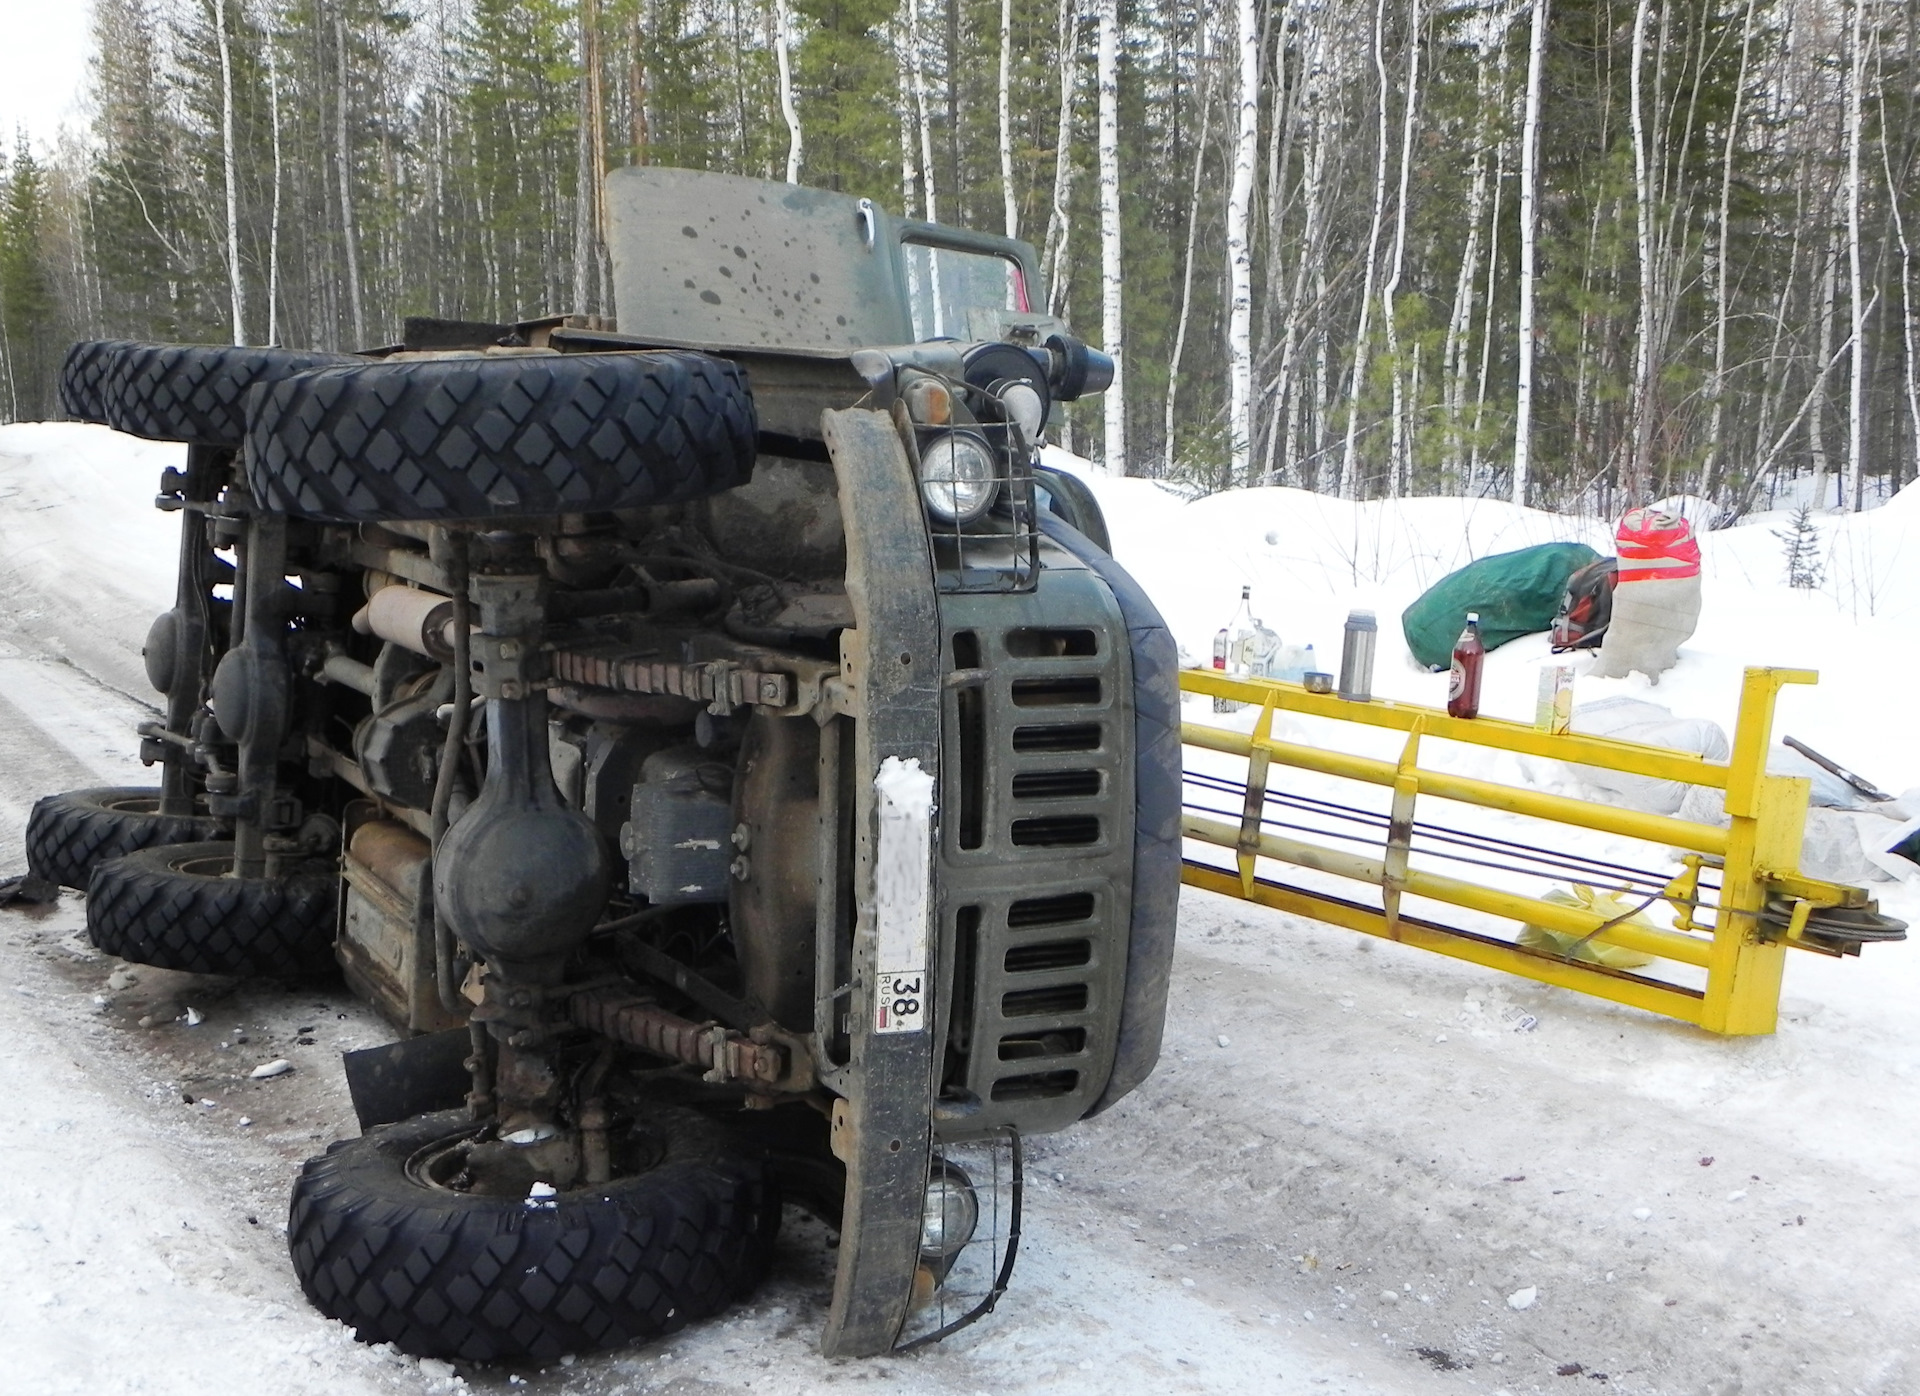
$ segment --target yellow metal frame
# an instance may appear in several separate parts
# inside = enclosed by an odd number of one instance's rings
[[[1823,949],[1801,938],[1812,909],[1869,905],[1864,890],[1805,877],[1797,869],[1811,782],[1766,772],[1776,700],[1783,685],[1817,683],[1813,671],[1754,667],[1745,673],[1730,759],[1720,764],[1690,753],[1581,734],[1552,734],[1499,718],[1456,719],[1440,710],[1392,701],[1352,702],[1277,680],[1239,678],[1204,669],[1182,671],[1182,692],[1236,701],[1261,709],[1251,733],[1183,723],[1185,744],[1248,759],[1247,798],[1239,825],[1190,813],[1183,817],[1184,836],[1233,851],[1234,870],[1187,861],[1187,884],[1673,1017],[1728,1036],[1774,1031],[1786,948]],[[1683,872],[1661,891],[1676,911],[1672,930],[1613,922],[1601,914],[1407,866],[1415,802],[1421,794],[1690,850]],[[1722,790],[1731,825],[1725,828],[1426,769],[1417,764],[1423,740],[1453,741]],[[1383,857],[1373,858],[1267,832],[1261,824],[1273,764],[1389,787],[1393,799]],[[1706,970],[1705,990],[1599,966],[1401,913],[1401,897],[1415,896],[1626,948]],[[1282,711],[1406,732],[1401,759],[1391,762],[1273,738],[1274,713]],[[1260,857],[1354,880],[1380,889],[1380,908],[1256,876]],[[1722,873],[1717,913],[1702,922],[1692,901],[1700,868],[1710,862]],[[1785,929],[1764,926],[1760,915],[1771,901],[1792,906]]]

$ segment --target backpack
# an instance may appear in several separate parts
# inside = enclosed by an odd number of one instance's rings
[[[1613,593],[1618,577],[1618,559],[1603,558],[1576,570],[1569,579],[1558,611],[1552,623],[1550,634],[1552,648],[1556,653],[1574,649],[1599,648],[1610,621]]]

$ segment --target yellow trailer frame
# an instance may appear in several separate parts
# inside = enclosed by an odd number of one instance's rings
[[[1259,710],[1251,733],[1183,722],[1184,744],[1247,759],[1245,810],[1238,824],[1186,811],[1183,835],[1234,852],[1234,871],[1187,859],[1186,884],[1676,1018],[1726,1036],[1765,1034],[1775,1030],[1785,951],[1791,947],[1838,954],[1831,941],[1809,933],[1809,917],[1821,909],[1875,910],[1865,890],[1807,877],[1797,869],[1811,782],[1766,772],[1777,695],[1785,684],[1816,684],[1816,672],[1794,669],[1747,669],[1729,761],[1716,763],[1695,754],[1596,736],[1550,733],[1499,718],[1456,719],[1437,709],[1386,700],[1348,701],[1285,681],[1236,677],[1203,668],[1181,672],[1182,693],[1237,701]],[[1416,799],[1422,795],[1686,849],[1683,871],[1657,893],[1674,908],[1673,930],[1655,928],[1410,866]],[[1443,739],[1723,791],[1730,827],[1699,823],[1421,767],[1418,756],[1424,739]],[[1270,768],[1276,765],[1387,787],[1393,792],[1386,839],[1377,859],[1269,832],[1264,826]],[[1704,990],[1612,968],[1402,913],[1404,896],[1415,896],[1705,969]],[[1405,732],[1397,763],[1278,739],[1271,734],[1278,711]],[[1379,908],[1256,875],[1262,858],[1379,887]],[[1721,872],[1717,905],[1703,920],[1698,895],[1703,865]]]

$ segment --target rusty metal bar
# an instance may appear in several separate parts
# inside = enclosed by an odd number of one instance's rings
[[[577,992],[570,1000],[570,1015],[576,1026],[660,1057],[706,1068],[711,1080],[773,1084],[787,1075],[786,1051],[777,1044],[758,1045],[719,1025],[696,1023],[668,1011],[630,991],[610,986]]]
[[[751,670],[729,660],[682,663],[624,649],[596,648],[560,648],[551,654],[552,674],[558,680],[630,693],[673,695],[728,710],[740,706],[785,707],[791,703],[793,683],[788,674]]]

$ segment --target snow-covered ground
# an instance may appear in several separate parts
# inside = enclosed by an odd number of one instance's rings
[[[1920,1391],[1920,1180],[1920,976],[1913,946],[1870,947],[1861,962],[1793,956],[1777,1036],[1726,1042],[1664,1020],[1330,928],[1188,893],[1163,1065],[1131,1099],[1074,1132],[1037,1141],[1026,1240],[1013,1288],[995,1316],[918,1358],[831,1365],[812,1354],[832,1265],[818,1227],[790,1226],[768,1287],[734,1315],[652,1346],[541,1371],[457,1371],[359,1345],[304,1305],[284,1258],[284,1192],[300,1160],[352,1127],[336,1052],[382,1039],[384,1028],[347,997],[123,969],[86,946],[77,897],[40,911],[0,911],[0,970],[12,1011],[0,1019],[12,1122],[0,1152],[0,1392],[308,1392],[808,1392],[844,1386],[916,1392],[1647,1392],[1713,1396]],[[149,618],[170,602],[177,521],[149,508],[156,472],[179,453],[76,425],[0,427],[0,876],[20,869],[19,831],[37,794],[137,776],[132,725],[152,707],[137,654]],[[1394,622],[1418,590],[1470,557],[1557,537],[1609,547],[1604,526],[1481,501],[1421,500],[1355,506],[1280,489],[1185,502],[1146,482],[1097,480],[1121,557],[1159,601],[1188,652],[1202,655],[1246,583],[1267,623],[1333,665],[1346,610],[1371,604],[1382,619],[1378,693],[1437,703],[1445,680],[1413,668]],[[1920,670],[1911,641],[1920,611],[1920,493],[1824,525],[1828,582],[1812,595],[1787,589],[1771,519],[1706,537],[1706,602],[1699,634],[1661,685],[1578,679],[1579,701],[1628,692],[1731,728],[1740,668],[1762,662],[1819,668],[1820,687],[1785,691],[1780,726],[1894,792],[1920,785],[1920,741],[1903,715]],[[1545,642],[1536,636],[1489,656],[1483,710],[1526,718]],[[1510,778],[1556,783],[1559,773],[1457,751],[1435,757]],[[1920,880],[1874,888],[1892,913],[1920,920]],[[1600,857],[1624,857],[1619,841],[1592,834],[1565,843]],[[248,1068],[285,1055],[294,1074],[253,1083]]]

